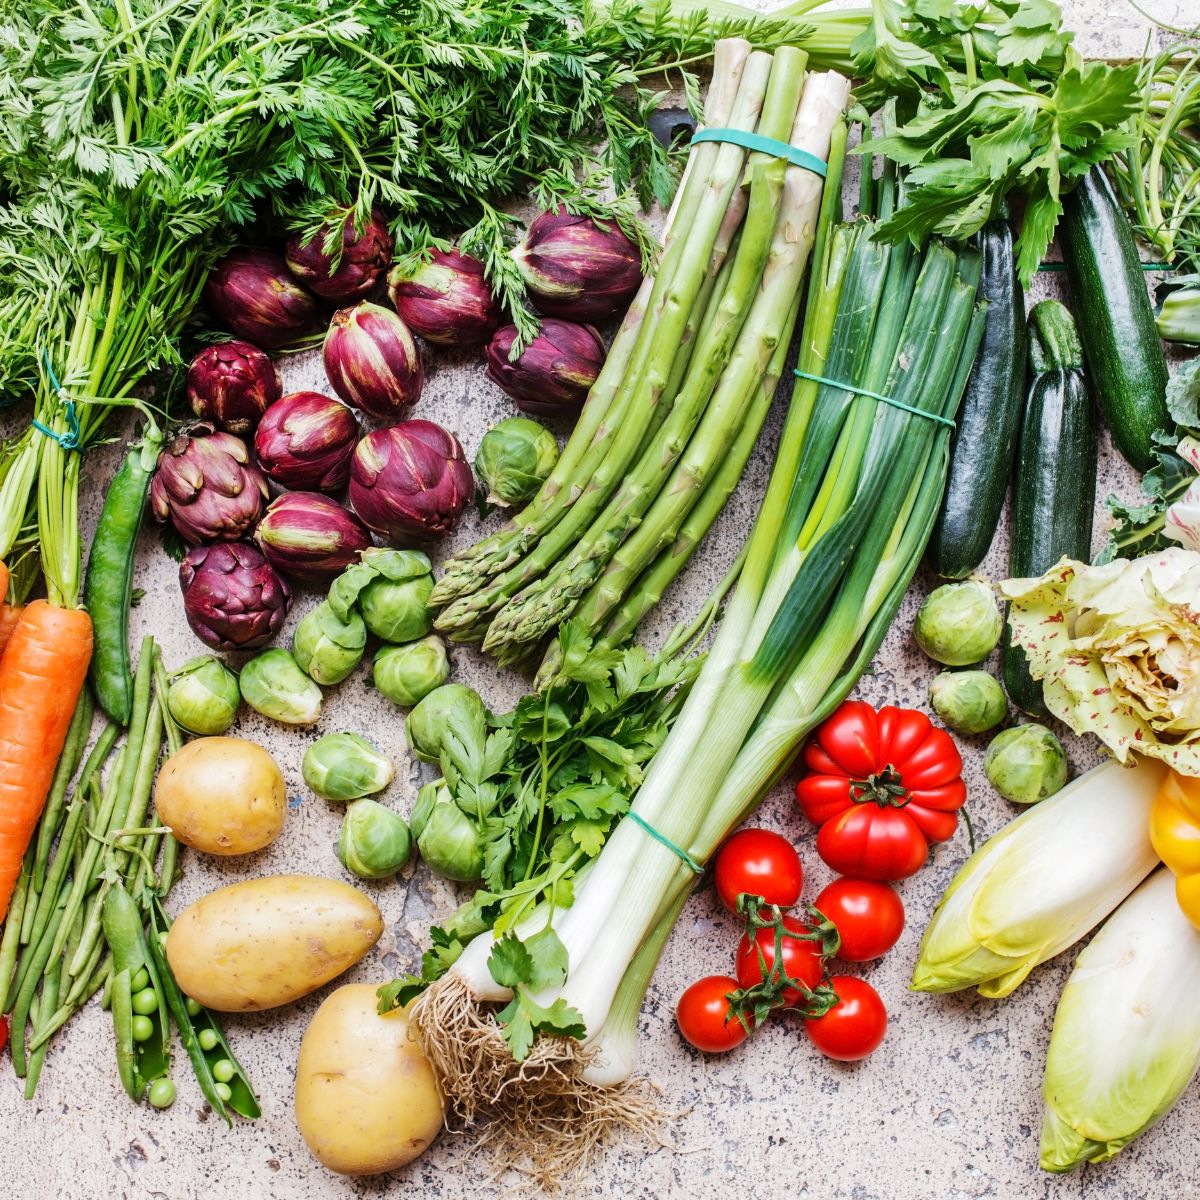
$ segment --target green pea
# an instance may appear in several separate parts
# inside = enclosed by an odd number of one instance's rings
[[[214,1089],[223,1101],[228,1102],[232,1097],[232,1091],[228,1084],[219,1081],[214,1084]]]
[[[131,992],[135,995],[149,986],[150,980],[149,974],[146,968],[142,967],[133,976],[131,982]]]
[[[131,1028],[132,1036],[135,1042],[146,1042],[154,1033],[154,1024],[148,1016],[139,1014],[132,1017]]]
[[[201,1048],[205,1051],[210,1051],[218,1045],[219,1039],[215,1031],[209,1028],[200,1031],[198,1035],[198,1041]]]
[[[158,998],[155,991],[151,986],[136,991],[132,997],[132,1008],[134,1013],[148,1015],[158,1010]]]
[[[189,1016],[196,1017],[202,1010],[200,1003],[189,997],[185,1001],[186,1010]]]
[[[229,1082],[235,1075],[235,1069],[233,1063],[228,1059],[221,1059],[212,1065],[211,1069],[215,1080],[225,1083]]]
[[[172,1105],[176,1098],[176,1088],[174,1082],[168,1078],[159,1078],[152,1082],[148,1091],[147,1098],[152,1106],[159,1109],[164,1109]]]

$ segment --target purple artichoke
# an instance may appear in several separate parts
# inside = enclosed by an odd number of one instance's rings
[[[273,360],[263,351],[245,341],[231,341],[210,346],[196,355],[189,366],[186,379],[186,393],[189,406],[196,417],[232,434],[243,435],[252,431],[267,408],[278,400],[282,394],[280,377]]]
[[[316,294],[328,300],[344,303],[360,299],[372,291],[391,261],[394,245],[384,214],[375,207],[360,235],[355,234],[353,214],[348,215],[342,225],[340,255],[325,252],[326,241],[330,233],[330,225],[324,225],[306,242],[299,233],[287,240],[286,261],[291,272]]]
[[[455,251],[445,252],[434,250],[429,260],[407,275],[402,275],[399,266],[389,275],[389,296],[399,315],[414,332],[431,343],[447,346],[468,346],[486,343],[501,323],[502,311],[485,279],[483,265],[478,259]]]
[[[350,499],[357,514],[370,528],[396,541],[425,540],[451,532],[474,493],[474,478],[457,437],[430,421],[412,420],[368,434],[357,446],[351,466]]]
[[[159,522],[169,518],[180,535],[192,545],[218,541],[237,541],[248,535],[260,518],[269,493],[266,478],[252,462],[246,445],[232,434],[214,431],[210,425],[200,423],[180,433],[162,450],[150,488],[150,503]]]
[[[602,321],[625,309],[640,286],[642,276],[640,251],[613,221],[571,215],[561,205],[556,212],[543,212],[531,224],[522,243],[512,252],[537,308],[546,315],[583,322]]]
[[[282,627],[290,604],[290,589],[257,547],[247,541],[192,547],[180,565],[179,575],[187,621],[201,641],[218,650],[256,649],[268,643]]]
[[[360,425],[349,408],[335,400],[316,392],[302,391],[288,394],[272,405],[260,422],[254,438],[254,451],[260,465],[269,478],[282,487],[307,491],[336,491],[344,487],[349,477],[351,459],[360,434]]]
[[[263,249],[239,248],[230,252],[213,267],[204,286],[204,302],[213,316],[237,335],[256,345],[275,349],[294,341],[313,327],[317,314],[316,300],[290,273],[282,256]]]
[[[255,533],[255,539],[270,564],[283,574],[314,582],[330,581],[359,558],[359,553],[372,544],[368,531],[357,517],[332,499],[315,492],[292,491],[279,496],[271,502]]]
[[[338,396],[353,407],[381,420],[395,420],[411,409],[420,396],[423,384],[423,367],[417,343],[402,319],[390,310],[364,301],[353,307],[341,309],[334,315],[323,345],[323,359],[327,377]]]
[[[599,333],[591,326],[549,318],[543,320],[540,332],[525,348],[515,362],[508,359],[517,334],[516,326],[509,325],[498,330],[487,347],[487,374],[524,412],[549,416],[576,413],[581,407],[605,360],[606,351]]]

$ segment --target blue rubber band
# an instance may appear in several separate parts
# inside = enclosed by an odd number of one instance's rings
[[[748,131],[724,128],[710,128],[697,131],[691,140],[691,144],[706,142],[721,142],[735,144],[747,149],[785,159],[793,165],[806,169],[825,179],[827,172],[827,164],[817,156],[803,149],[771,137]]]
[[[894,398],[860,387],[797,369],[793,372],[798,377],[875,399],[904,411],[920,416],[944,425],[953,430],[956,426],[954,421],[941,415],[909,405]]]
[[[65,413],[69,428],[66,433],[59,433],[34,418],[31,425],[47,437],[57,442],[66,451],[79,451],[81,443],[81,431],[74,402],[66,397],[65,406]],[[54,371],[48,352],[43,349],[42,356],[44,366],[54,390],[59,397],[63,398],[63,388]]]
[[[626,813],[626,818],[631,819],[649,835],[673,852],[691,870],[698,875],[703,873],[703,867],[699,864],[685,851],[648,823],[638,814],[632,810]]]

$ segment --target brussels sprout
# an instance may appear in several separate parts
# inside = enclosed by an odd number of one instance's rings
[[[379,547],[370,547],[362,552],[359,562],[351,565],[330,586],[328,600],[336,615],[344,620],[352,609],[359,605],[361,593],[374,580],[382,578],[398,582],[431,574],[432,567],[429,558],[422,551],[401,550]]]
[[[440,802],[451,802],[450,792],[444,787],[444,780],[439,780],[424,784],[419,790],[416,802],[409,818],[409,826],[414,839],[419,839],[434,805]]]
[[[427,606],[433,587],[432,575],[427,574],[400,581],[378,578],[362,589],[359,599],[361,612],[368,630],[381,640],[392,643],[410,642],[426,636],[432,628],[432,614]]]
[[[437,636],[432,635],[406,645],[381,647],[374,656],[373,667],[374,686],[388,699],[402,707],[412,707],[428,694],[446,682],[450,669],[444,644]]]
[[[239,682],[242,697],[251,708],[263,715],[286,724],[311,725],[320,718],[322,699],[321,690],[300,668],[291,654],[279,647],[264,652],[248,662],[242,669]]]
[[[220,736],[234,724],[240,699],[237,676],[212,655],[202,655],[187,662],[171,675],[167,693],[167,707],[174,720],[188,732],[203,736]]]
[[[962,666],[979,662],[988,655],[998,642],[1002,629],[1002,617],[991,588],[977,579],[942,585],[927,597],[918,611],[914,633],[919,646],[933,660],[949,666]]]
[[[365,624],[357,612],[350,610],[343,621],[333,610],[329,603],[324,601],[299,621],[293,636],[293,653],[298,664],[316,683],[327,685],[337,684],[349,676],[358,665],[364,654],[367,633]]]
[[[1060,790],[1068,779],[1068,766],[1064,749],[1053,733],[1042,724],[1028,723],[1002,731],[989,745],[985,758],[985,772],[989,781],[1002,796],[1016,804],[1031,804],[1040,801]]]
[[[351,732],[326,734],[311,745],[304,754],[301,772],[306,783],[313,791],[330,800],[341,801],[353,800],[376,793],[387,787],[394,777],[394,765],[370,742]]]
[[[475,470],[487,491],[487,501],[492,504],[507,506],[522,504],[532,498],[553,469],[559,454],[556,440],[549,430],[528,418],[515,417],[503,420],[484,435],[475,459]]]
[[[434,803],[417,841],[418,848],[422,857],[433,870],[445,877],[460,882],[470,882],[479,878],[483,869],[483,854],[475,824],[452,803]]]
[[[407,718],[406,732],[409,745],[417,757],[427,762],[439,761],[445,732],[452,721],[467,725],[478,732],[480,740],[485,736],[486,712],[481,698],[473,689],[461,684],[446,684],[431,692],[414,707]]]
[[[344,867],[363,879],[380,879],[392,876],[406,864],[411,855],[412,841],[408,827],[398,814],[372,799],[357,799],[346,808],[337,846],[337,856]]]
[[[965,734],[978,734],[995,727],[1004,719],[1007,711],[1007,700],[999,683],[989,672],[977,671],[949,671],[938,674],[932,682],[929,694],[930,702],[934,710],[947,726]]]

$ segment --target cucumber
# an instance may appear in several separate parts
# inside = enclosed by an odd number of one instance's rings
[[[937,575],[955,579],[966,577],[982,563],[999,525],[1020,424],[1025,378],[1025,350],[1026,332],[1023,293],[1016,274],[1012,228],[1005,219],[987,222],[979,236],[982,270],[980,293],[988,302],[983,337],[959,410],[943,505],[929,545],[928,562]]]
[[[1022,419],[1014,478],[1009,575],[1015,578],[1039,576],[1065,556],[1089,562],[1096,486],[1097,434],[1095,414],[1083,371],[1083,354],[1072,317],[1061,303],[1049,300],[1036,304],[1029,317],[1029,354],[1032,376]],[[1047,716],[1039,683],[1030,676],[1023,650],[1012,645],[1007,624],[1002,654],[1002,673],[1009,696],[1017,707],[1036,716]]]
[[[1101,169],[1095,166],[1066,197],[1058,230],[1092,390],[1117,448],[1128,461],[1143,472],[1154,466],[1154,432],[1171,426],[1165,399],[1168,369],[1130,225]]]

